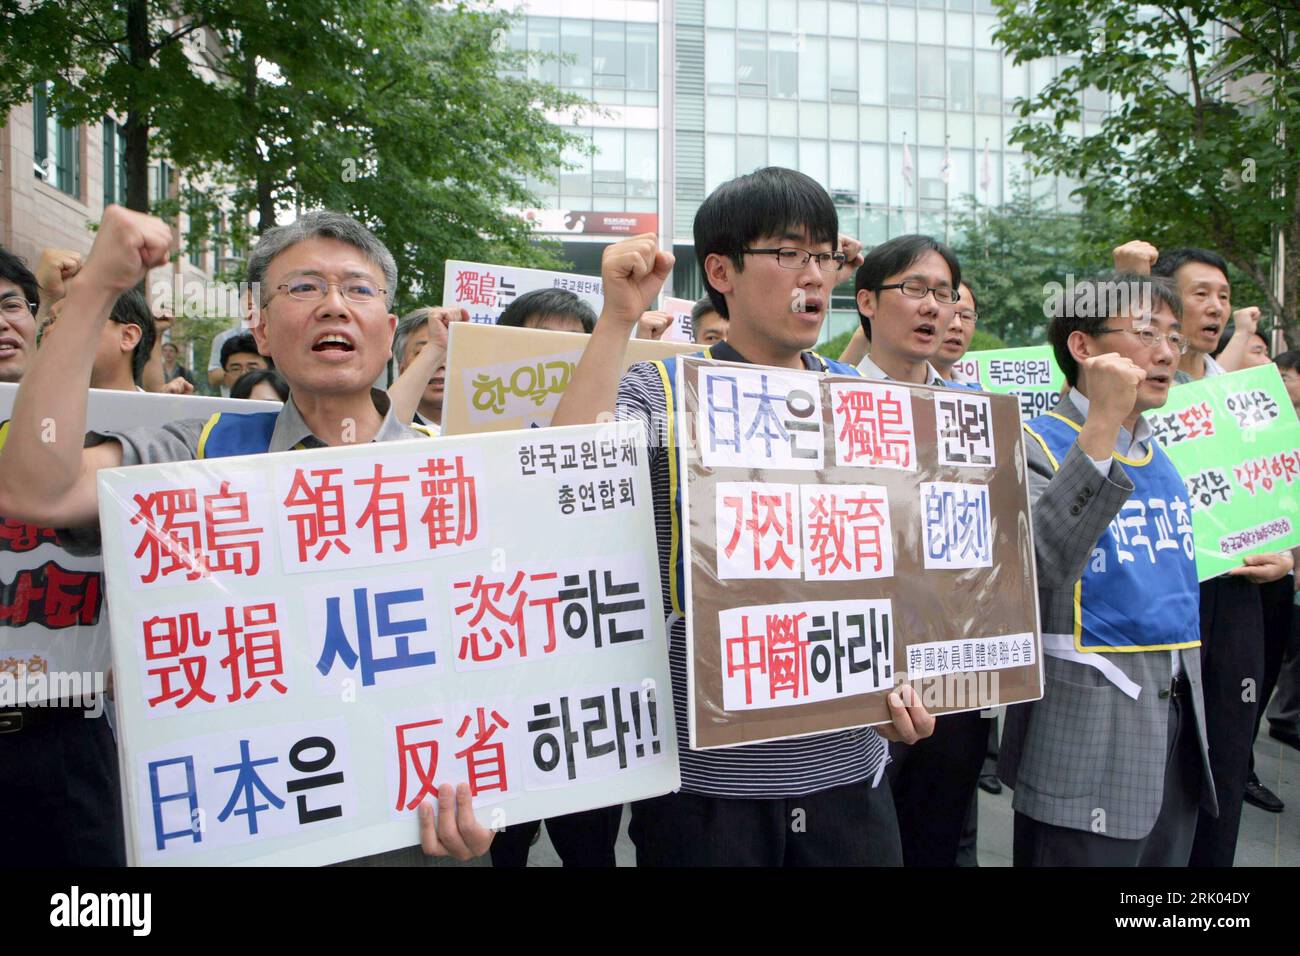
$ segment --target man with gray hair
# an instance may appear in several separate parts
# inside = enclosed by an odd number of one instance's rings
[[[415,310],[402,317],[398,325],[393,347],[393,355],[397,363],[399,377],[388,390],[399,419],[425,428],[434,436],[440,434],[444,397],[448,334],[447,324],[452,321],[468,321],[468,311],[453,307],[423,307]],[[422,361],[416,362],[417,356],[423,356]]]
[[[160,219],[114,205],[107,207],[88,260],[70,284],[59,323],[50,330],[27,371],[14,402],[7,441],[0,455],[0,514],[48,528],[95,528],[98,521],[97,471],[105,468],[413,438],[425,434],[399,422],[385,393],[371,387],[389,357],[397,317],[389,311],[398,279],[393,258],[380,241],[358,221],[337,212],[313,212],[263,233],[249,261],[249,279],[261,293],[252,329],[259,352],[272,358],[292,389],[280,412],[214,415],[211,419],[178,420],[160,428],[135,428],[86,434],[86,408],[94,355],[85,343],[98,341],[117,297],[141,282],[149,268],[166,263],[172,239],[170,227]],[[444,785],[438,793],[436,818],[430,803],[420,807],[419,828],[425,853],[467,860],[485,853],[493,835],[475,821],[468,787]]]

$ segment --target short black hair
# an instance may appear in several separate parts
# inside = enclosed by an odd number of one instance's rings
[[[152,352],[157,335],[155,320],[143,295],[136,289],[130,289],[118,297],[109,315],[110,320],[116,323],[136,325],[140,330],[140,337],[133,350],[132,357],[132,377],[139,384],[145,366]]]
[[[253,388],[259,384],[264,382],[272,386],[279,396],[282,402],[287,402],[290,390],[288,383],[278,371],[272,368],[254,369],[243,374],[230,389],[230,397],[236,399],[248,399]]]
[[[572,292],[564,289],[540,289],[518,296],[502,313],[497,322],[501,326],[524,327],[527,320],[535,317],[540,318],[552,315],[575,318],[581,322],[585,333],[591,334],[597,317],[590,304]]]
[[[929,252],[938,252],[949,268],[953,289],[959,288],[961,280],[961,271],[958,259],[948,246],[928,236],[917,234],[908,234],[893,238],[874,247],[865,257],[855,276],[855,302],[858,291],[867,290],[879,292],[886,279],[905,270]],[[859,316],[866,338],[871,339],[871,320],[859,310]]]
[[[231,356],[241,353],[250,353],[260,356],[255,337],[249,332],[242,332],[227,339],[222,346],[220,356],[220,366],[224,369]],[[271,364],[268,359],[267,363],[269,368]]]
[[[1073,284],[1073,299],[1061,302],[1061,307],[1054,310],[1047,334],[1057,362],[1071,388],[1077,385],[1079,366],[1068,348],[1068,340],[1073,331],[1079,331],[1087,335],[1096,335],[1108,320],[1115,317],[1115,308],[1123,305],[1117,293],[1121,288],[1135,291],[1140,300],[1148,297],[1153,305],[1160,303],[1167,305],[1176,318],[1181,319],[1182,310],[1176,287],[1172,279],[1160,276],[1146,276],[1126,271],[1109,271]]]
[[[1300,349],[1292,349],[1282,352],[1273,358],[1273,362],[1281,369],[1288,369],[1300,372]]]
[[[35,276],[27,267],[24,260],[0,246],[0,279],[11,282],[20,288],[27,301],[35,304],[35,308],[39,308],[39,287]]]
[[[749,174],[737,177],[717,187],[701,204],[694,219],[695,252],[707,294],[716,312],[724,318],[730,318],[724,296],[709,284],[705,267],[705,259],[711,254],[728,255],[739,270],[743,270],[743,249],[764,236],[777,236],[796,231],[806,232],[811,243],[829,243],[838,249],[838,218],[832,199],[822,186],[805,174],[783,167],[766,167]]]
[[[1189,262],[1197,262],[1219,269],[1228,280],[1228,264],[1223,257],[1212,251],[1195,247],[1182,247],[1161,252],[1151,269],[1152,275],[1172,278],[1179,268]]]

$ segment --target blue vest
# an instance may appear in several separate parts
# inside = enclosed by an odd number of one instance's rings
[[[1127,503],[1100,538],[1074,593],[1074,644],[1080,652],[1138,652],[1194,647],[1200,644],[1199,591],[1191,526],[1191,509],[1182,479],[1158,443],[1152,440],[1145,458],[1136,460],[1115,454],[1135,487]],[[1081,426],[1051,411],[1023,425],[1028,435],[1041,445],[1055,470],[1077,440]]]
[[[681,447],[677,437],[675,397],[676,357],[652,362],[660,377],[666,396],[666,433],[670,446],[668,459],[671,512],[670,563],[673,569],[669,585],[672,610],[679,615],[684,615],[682,602],[684,594],[684,561],[681,544],[681,491],[680,478],[683,468]],[[855,367],[808,352],[820,366],[822,373],[861,376]],[[699,353],[694,353],[686,357],[712,358],[712,349],[708,348]]]
[[[279,412],[242,413],[218,412],[211,416],[201,432],[197,448],[197,458],[201,460],[264,453],[268,452]],[[418,425],[411,425],[415,430],[430,434],[428,430]],[[294,446],[295,450],[304,447],[299,444]]]

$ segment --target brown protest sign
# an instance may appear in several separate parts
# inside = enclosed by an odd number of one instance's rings
[[[586,334],[458,322],[450,324],[442,425],[442,435],[489,432],[548,426],[590,337]],[[701,350],[691,343],[633,340],[629,342],[625,367],[637,362],[654,360]]]
[[[1041,650],[1033,546],[1018,404],[1014,397],[686,358],[680,360],[676,390],[679,440],[687,444],[682,485],[691,747],[724,747],[884,722],[890,719],[885,695],[903,680],[912,683],[930,712],[944,713],[1037,699],[1042,695]]]

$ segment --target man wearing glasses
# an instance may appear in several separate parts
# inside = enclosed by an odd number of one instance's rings
[[[30,362],[14,404],[8,438],[0,456],[0,513],[51,528],[94,528],[98,521],[96,472],[102,468],[412,438],[422,434],[397,420],[385,393],[370,387],[389,358],[396,319],[390,308],[398,274],[392,255],[370,231],[348,216],[328,211],[314,212],[263,233],[249,260],[249,282],[262,294],[252,331],[260,353],[270,356],[293,389],[281,412],[175,421],[161,428],[131,428],[86,435],[86,407],[94,354],[84,343],[97,341],[117,297],[141,281],[149,268],[166,262],[171,242],[171,228],[159,219],[109,205],[85,265],[70,283],[59,322],[47,332],[41,348]],[[436,817],[431,806],[420,807],[420,835],[426,853],[467,860],[485,853],[493,835],[474,820],[468,787],[442,787]]]
[[[0,247],[0,382],[19,382],[36,348],[35,315],[38,309],[39,295],[35,276],[17,257]]]
[[[1015,790],[1013,859],[1016,866],[1186,866],[1197,826],[1198,806],[1218,812],[1207,750],[1199,644],[1198,590],[1190,507],[1182,480],[1141,415],[1165,404],[1187,341],[1180,331],[1181,304],[1171,281],[1116,272],[1078,284],[1049,326],[1049,339],[1071,389],[1056,409],[1025,424],[1044,654],[1045,691],[1042,700],[1008,708],[999,761],[1000,778]]]

